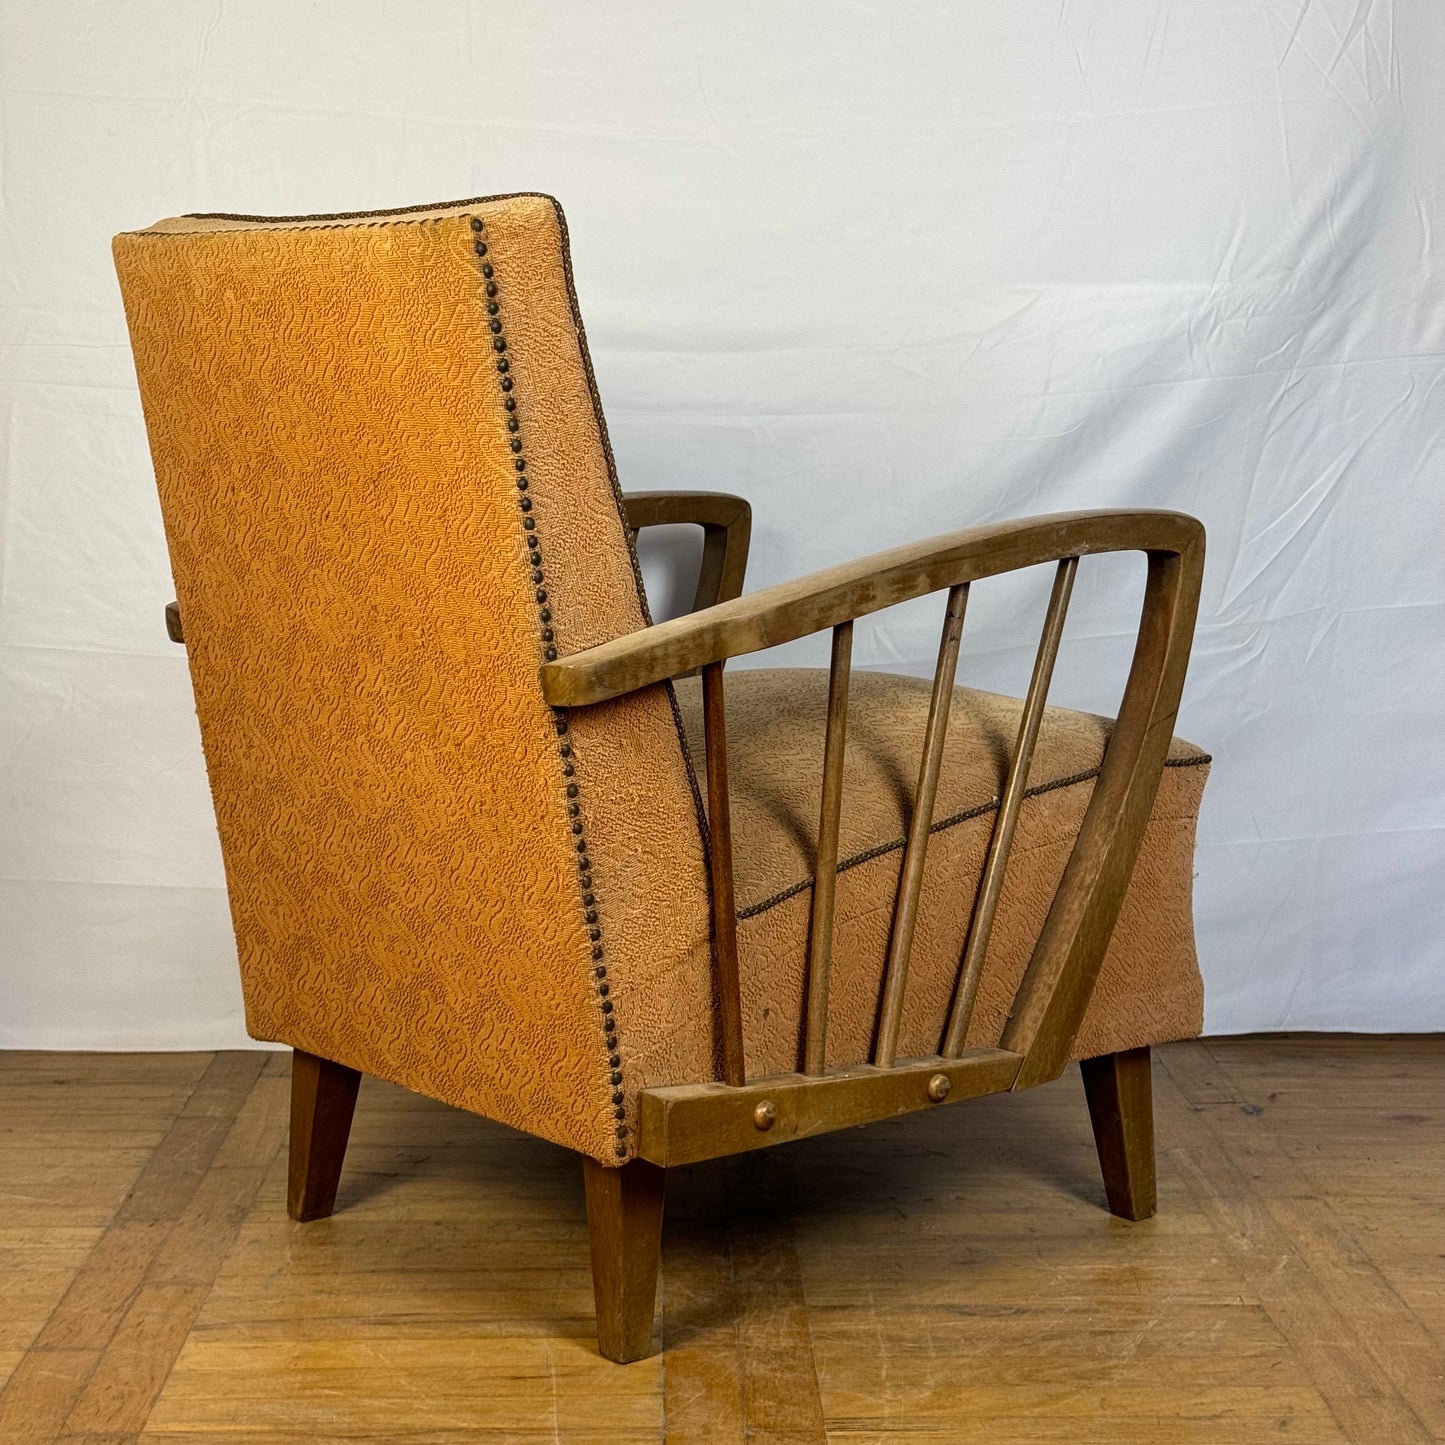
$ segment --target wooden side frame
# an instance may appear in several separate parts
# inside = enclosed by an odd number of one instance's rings
[[[1121,707],[1086,814],[1000,1041],[983,1070],[969,1050],[959,1054],[989,1087],[956,1089],[944,1055],[959,1048],[971,999],[959,999],[937,1058],[893,1064],[886,1031],[871,1075],[851,1069],[795,1074],[749,1083],[736,1070],[743,1048],[740,1011],[733,1007],[737,961],[726,948],[716,958],[727,1080],[643,1091],[638,1152],[659,1164],[716,1157],[898,1113],[898,1098],[912,1099],[912,1106],[1044,1082],[1062,1072],[1089,1001],[1141,844],[1170,743],[1188,661],[1202,577],[1205,537],[1200,522],[1177,512],[1099,511],[1046,516],[962,531],[880,554],[687,615],[548,664],[541,671],[544,695],[554,706],[587,706],[701,667],[718,694],[725,660],[852,621],[888,605],[948,588],[950,597],[929,728],[947,723],[937,695],[950,687],[964,589],[974,581],[1050,561],[1061,565],[1044,633],[1027,712],[1040,711],[1077,559],[1090,554],[1138,550],[1148,558],[1145,591],[1135,650]],[[708,729],[709,793],[726,798],[727,762],[723,729]],[[940,1097],[919,1099],[915,1077],[939,1078]],[[925,815],[932,809],[926,755],[917,794]],[[730,907],[731,889],[714,878],[714,910]],[[813,1065],[819,1053],[816,1023],[804,1020]],[[714,917],[714,938],[730,941],[732,920]],[[1007,855],[1010,809],[1004,820],[997,884]],[[981,960],[973,958],[959,975],[962,995]],[[879,1026],[889,1025],[887,977]],[[720,856],[730,861],[731,838],[724,838]],[[829,716],[846,711],[838,698]]]

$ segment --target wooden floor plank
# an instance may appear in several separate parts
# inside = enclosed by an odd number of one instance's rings
[[[662,1286],[662,1356],[616,1367],[596,1355],[579,1167],[567,1152],[392,1087],[365,1082],[335,1217],[300,1227],[284,1217],[287,1055],[269,1052],[204,1055],[0,1055],[0,1381],[0,1440],[51,1445],[456,1445],[507,1440],[691,1445],[1018,1441],[1041,1445],[1243,1445],[1285,1439],[1324,1445],[1445,1441],[1445,1040],[1277,1037],[1170,1046],[1159,1051],[1160,1215],[1134,1226],[1107,1215],[1077,1072],[1045,1087],[679,1172],[669,1183]]]
[[[1320,1170],[1309,1155],[1303,1163],[1279,1136],[1290,1131],[1291,1105],[1281,1104],[1280,1093],[1288,1089],[1303,1102],[1309,1092],[1308,1064],[1290,1080],[1272,1071],[1252,1090],[1233,1083],[1229,1062],[1241,1056],[1238,1047],[1189,1045],[1167,1051],[1166,1068],[1188,1063],[1191,1079],[1206,1076],[1210,1069],[1246,1101],[1234,1108],[1198,1108],[1193,1111],[1248,1179],[1269,1181],[1254,1188],[1287,1247],[1308,1270],[1326,1298],[1349,1323],[1355,1340],[1369,1357],[1372,1370],[1387,1378],[1433,1439],[1445,1439],[1445,1338],[1431,1332],[1394,1286],[1331,1197],[1339,1181],[1341,1156],[1352,1151],[1352,1137],[1332,1134],[1332,1163]],[[1437,1270],[1445,1240],[1445,1171],[1436,1165],[1430,1197],[1422,1203],[1401,1198],[1390,1205],[1394,1231],[1407,1232],[1417,1212],[1442,1248],[1412,1251],[1413,1270]],[[1363,1139],[1373,1167],[1392,1179],[1397,1159],[1380,1156],[1419,1151],[1411,1117],[1402,1130],[1368,1130]],[[1397,1112],[1399,1083],[1394,1082],[1384,1106]],[[1356,1056],[1354,1050],[1343,1050],[1333,1058]]]
[[[1231,1139],[1234,1131],[1214,1118],[1219,1113],[1232,1124],[1244,1106],[1193,1103],[1186,1092],[1193,1071],[1208,1069],[1209,1053],[1201,1044],[1187,1042],[1165,1052],[1161,1074],[1173,1084],[1177,1059],[1184,1084],[1163,1090],[1160,1124],[1175,1142],[1168,1150],[1171,1163],[1181,1173],[1232,1255],[1244,1279],[1287,1340],[1348,1440],[1363,1445],[1386,1440],[1403,1445],[1428,1445],[1435,1436],[1394,1383],[1391,1369],[1372,1354],[1357,1324],[1358,1289],[1331,1292],[1311,1268],[1286,1210],[1270,1198],[1276,1188],[1289,1200],[1291,1188],[1300,1189],[1282,1150],[1267,1150],[1267,1158]],[[1409,1312],[1397,1307],[1391,1335],[1399,1333]],[[1339,1270],[1326,1276],[1339,1284]]]

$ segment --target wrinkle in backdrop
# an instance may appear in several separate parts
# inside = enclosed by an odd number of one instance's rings
[[[933,532],[1038,511],[1094,506],[1170,506],[1202,516],[1211,534],[1204,604],[1179,730],[1216,754],[1201,827],[1196,908],[1211,1030],[1445,1028],[1445,766],[1438,740],[1445,707],[1444,303],[1438,234],[1445,179],[1445,24],[1432,0],[1082,0],[1058,4],[388,5],[0,2],[0,460],[0,670],[0,1045],[51,1047],[214,1047],[244,1038],[229,921],[183,657],[163,639],[168,570],[108,237],[182,210],[305,212],[383,207],[525,188],[557,193],[572,221],[577,281],[624,486],[738,489],[756,508],[752,587]],[[1127,667],[1141,574],[1126,558],[1082,569],[1054,692],[1059,702],[1112,711]],[[1026,575],[975,589],[960,672],[964,682],[1018,692],[1025,685],[1048,579]],[[854,665],[931,671],[941,598],[860,625]],[[691,590],[670,572],[688,544],[648,538],[648,570],[665,609]],[[817,641],[785,660],[825,662]]]

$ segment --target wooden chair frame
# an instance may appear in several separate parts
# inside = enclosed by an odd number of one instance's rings
[[[621,1362],[651,1353],[665,1169],[1057,1078],[1070,1056],[1136,860],[1170,743],[1193,635],[1204,559],[1204,529],[1191,517],[1164,511],[1090,511],[1039,517],[952,532],[741,597],[751,515],[742,498],[694,492],[629,493],[625,500],[629,527],[690,522],[704,527],[703,559],[694,612],[541,666],[543,696],[557,709],[583,708],[699,670],[703,684],[712,935],[721,1077],[641,1093],[636,1159],[617,1169],[583,1161],[601,1353]],[[746,1078],[738,969],[723,674],[727,660],[826,630],[833,635],[819,828],[799,1072]],[[939,590],[948,596],[880,998],[872,1062],[841,1069],[825,1068],[834,902],[853,623],[874,611]],[[1055,580],[978,891],[951,1008],[936,1054],[896,1059],[910,952],[969,588],[976,581],[1053,561]],[[1079,558],[1118,551],[1143,551],[1147,567],[1142,613],[1124,697],[1083,822],[996,1048],[964,1046]],[[1148,1047],[1085,1061],[1082,1073],[1110,1209],[1126,1219],[1146,1218],[1156,1207]],[[290,1212],[297,1220],[321,1217],[332,1209],[359,1079],[354,1070],[297,1051],[292,1100]],[[169,635],[183,641],[179,613],[167,607]]]

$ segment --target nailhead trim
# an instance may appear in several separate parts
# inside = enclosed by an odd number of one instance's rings
[[[514,456],[515,485],[538,616],[543,660],[552,661],[558,657],[542,562],[542,554],[533,511],[524,445],[515,411],[514,384],[499,300],[499,291],[481,217],[469,217],[473,253],[482,260],[480,272],[485,284],[487,321],[505,411],[509,450]],[[571,835],[575,836],[580,899],[593,963],[594,989],[599,1006],[617,1126],[615,1152],[619,1161],[627,1159],[629,1152],[622,1076],[615,1017],[596,903],[591,865],[579,803],[572,749],[565,710],[554,710],[553,725],[560,741],[558,747]]]

